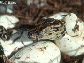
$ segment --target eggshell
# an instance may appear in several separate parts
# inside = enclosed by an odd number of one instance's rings
[[[75,56],[83,54],[84,50],[83,52],[84,48],[84,22],[77,17],[76,14],[72,13],[69,14],[71,15],[68,15],[64,18],[66,22],[65,25],[67,34],[66,32],[64,37],[63,37],[59,40],[55,40],[55,41],[57,45],[60,49],[61,51],[70,56]]]
[[[84,50],[84,22],[77,17],[76,14],[72,13],[71,13],[64,18],[64,19],[66,23],[65,24],[67,34],[66,32],[64,37],[63,37],[59,40],[55,40],[55,41],[57,45],[61,51],[62,52],[70,56],[77,56],[83,54]]]
[[[19,22],[19,19],[14,16],[5,15],[1,15],[0,18],[0,26],[3,26],[5,29],[14,28],[17,22]]]
[[[61,51],[62,52],[70,56],[76,56],[80,55],[84,53],[84,31],[81,36],[71,37],[70,35],[66,34],[65,35],[63,38],[57,41],[57,39],[55,42],[57,46],[58,46]]]
[[[34,42],[27,37],[27,32],[29,31],[24,31],[21,37],[19,38],[14,42],[15,39],[21,35],[21,31],[19,31],[12,36],[11,37],[8,41],[4,41],[0,39],[0,42],[4,50],[5,57],[6,56],[10,56],[12,52],[14,52],[18,50],[18,49],[30,44]]]
[[[25,47],[20,50],[13,56],[9,59],[11,61],[17,63],[60,63],[61,56],[59,48],[53,43],[49,41],[40,41],[42,42],[37,42],[32,44],[29,46]]]
[[[66,23],[65,25],[67,33],[71,36],[76,36],[81,34],[81,30],[83,30],[84,28],[84,22],[77,17],[76,14],[72,13],[71,13],[64,18],[64,19]]]

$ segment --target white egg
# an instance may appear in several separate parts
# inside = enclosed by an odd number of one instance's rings
[[[32,44],[29,46],[25,47],[20,50],[14,55],[9,59],[11,61],[17,63],[60,63],[61,56],[59,48],[53,43],[49,41],[40,41],[42,42],[37,42]]]
[[[70,35],[66,34],[65,35],[63,38],[57,41],[58,40],[55,41],[57,46],[58,46],[61,51],[62,52],[63,52],[68,55],[71,56],[75,56],[80,55],[84,53],[84,32],[80,35],[82,36],[78,36],[72,37]]]
[[[65,52],[64,53],[70,56],[75,56],[79,55],[84,54],[84,22],[78,18],[77,17],[75,14],[71,13],[71,14],[67,16],[64,18],[66,22],[65,24],[66,26],[65,25],[67,33],[64,34],[66,35],[59,40],[55,40],[55,41],[57,45],[61,51],[61,52]],[[71,30],[73,29],[76,31]],[[74,28],[75,26],[75,30]]]
[[[0,26],[2,26],[6,29],[14,28],[16,23],[19,22],[19,19],[14,16],[5,15],[1,15],[0,18]]]
[[[11,36],[11,38],[8,41],[4,41],[0,39],[0,42],[3,48],[5,56],[10,56],[12,52],[14,52],[17,51],[20,48],[24,47],[24,46],[28,45],[34,42],[27,37],[27,33],[28,31],[24,31],[21,37],[20,37],[21,34],[21,31],[20,32],[19,31],[15,34],[13,36]],[[14,41],[17,37],[20,37],[20,38],[18,38],[15,42]],[[14,43],[13,42],[14,42]]]

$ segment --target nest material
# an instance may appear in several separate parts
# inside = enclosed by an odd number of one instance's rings
[[[72,12],[78,15],[80,19],[81,18],[84,22],[84,17],[83,19],[84,15],[84,1],[82,0],[73,0],[75,1],[71,0],[45,0],[45,4],[43,6],[39,7],[36,5],[39,5],[39,2],[40,1],[40,3],[44,1],[42,0],[38,0],[35,2],[37,3],[33,3],[36,1],[33,2],[32,0],[32,3],[29,5],[27,5],[26,1],[28,0],[20,0],[16,2],[16,5],[14,5],[14,11],[13,9],[14,13],[13,14],[3,13],[4,14],[13,15],[17,17],[18,19],[19,17],[20,22],[18,23],[17,24],[15,28],[16,29],[20,28],[21,27],[25,27],[33,32],[36,30],[40,31],[39,30],[41,27],[42,29],[44,22],[43,24],[42,17],[48,17],[56,13],[61,12],[66,12],[71,13]],[[3,12],[0,13],[1,15],[2,13]]]

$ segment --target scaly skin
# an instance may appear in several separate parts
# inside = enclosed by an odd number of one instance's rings
[[[55,20],[55,21],[49,22],[52,23],[53,22],[54,24],[49,26],[48,26],[38,33],[38,35],[36,34],[31,35],[30,38],[34,40],[38,39],[39,40],[47,40],[45,39],[52,40],[58,40],[64,36],[65,32],[65,28],[63,27],[65,27],[64,23],[61,23],[64,21],[57,22],[57,23],[55,22],[59,20]],[[57,24],[55,24],[55,23],[56,23]]]

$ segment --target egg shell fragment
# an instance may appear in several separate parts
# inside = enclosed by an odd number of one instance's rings
[[[81,36],[71,37],[70,35],[66,34],[65,35],[63,38],[57,41],[57,39],[55,42],[57,46],[58,46],[61,51],[62,52],[70,56],[77,56],[83,54],[84,54],[84,34],[83,32]]]
[[[19,22],[19,19],[14,16],[5,15],[1,15],[0,18],[0,26],[2,26],[6,29],[14,28],[17,22]]]
[[[53,43],[49,41],[40,41],[42,42],[37,42],[32,44],[29,46],[25,47],[20,50],[13,56],[9,59],[11,61],[17,63],[22,63],[20,62],[25,63],[60,63],[61,56],[59,48]]]
[[[67,33],[71,36],[76,36],[81,34],[81,30],[83,30],[84,28],[84,22],[77,17],[76,14],[72,13],[71,13],[64,18],[64,19],[66,23],[65,25]]]
[[[21,37],[20,37],[21,33],[21,31],[19,31],[17,32],[13,35],[11,37],[8,41],[4,41],[0,39],[0,42],[3,48],[4,52],[4,53],[6,57],[11,55],[11,53],[17,51],[18,49],[30,44],[34,42],[27,37],[27,32],[29,31],[24,31]],[[18,37],[19,37],[21,38],[18,38],[14,43],[14,40]]]

